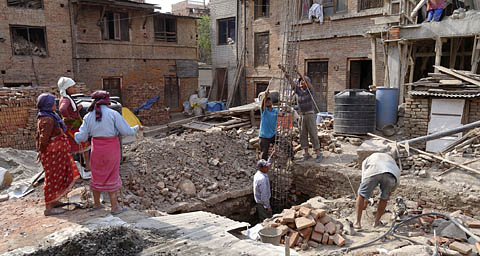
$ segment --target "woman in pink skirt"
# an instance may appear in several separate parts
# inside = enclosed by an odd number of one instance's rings
[[[122,182],[119,173],[119,169],[121,157],[120,150],[121,150],[118,135],[135,135],[139,129],[139,126],[130,127],[121,114],[109,108],[110,102],[110,97],[108,92],[104,91],[97,91],[91,95],[94,101],[88,110],[89,112],[84,118],[83,123],[80,128],[79,132],[75,133],[75,142],[80,143],[88,140],[89,134],[92,138],[92,146],[90,160],[90,164],[92,177],[90,181],[90,187],[94,196],[94,209],[99,209],[104,207],[100,203],[100,192],[108,192],[111,204],[111,212],[115,215],[121,213],[126,210],[126,207],[119,207],[117,199],[117,191],[122,187]]]

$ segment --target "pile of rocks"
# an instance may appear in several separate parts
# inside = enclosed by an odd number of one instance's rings
[[[154,139],[146,138],[140,143],[129,145],[126,152],[127,162],[122,165],[121,172],[124,182],[129,181],[124,186],[128,188],[126,198],[127,204],[136,209],[156,209],[161,210],[178,202],[187,202],[198,201],[218,193],[242,189],[251,186],[252,178],[256,170],[255,163],[255,152],[247,149],[249,136],[244,132],[232,130],[227,133],[222,131],[184,133],[178,136],[173,135],[160,139]]]
[[[289,209],[285,209],[282,213],[281,216],[265,224],[266,227],[273,227],[282,230],[282,236],[281,243],[285,245],[285,236],[289,236],[289,247],[306,250],[310,247],[316,248],[321,245],[331,245],[344,246],[346,241],[341,234],[342,233],[343,225],[326,214],[326,210],[312,207],[308,203],[301,206],[294,206]]]
[[[402,162],[402,166],[403,170],[411,170],[417,176],[419,176],[425,178],[426,174],[425,169],[429,168],[435,163],[435,159],[434,159],[429,156],[428,156],[420,154],[416,155],[412,155],[404,158],[401,158]]]

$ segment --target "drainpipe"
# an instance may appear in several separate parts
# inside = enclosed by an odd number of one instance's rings
[[[72,55],[72,68],[73,78],[75,81],[79,79],[76,76],[78,72],[78,70],[76,64],[77,59],[76,56],[76,33],[75,26],[73,23],[73,18],[74,20],[73,13],[73,6],[71,0],[69,0],[68,3],[69,12],[70,20],[70,31],[71,35]]]
[[[245,92],[244,93],[246,103],[248,102],[247,95],[247,84],[246,65],[246,59],[247,53],[246,55],[247,49],[247,42],[246,44],[247,38],[247,27],[246,10],[247,10],[246,6],[247,0],[244,0],[244,21],[243,19],[244,25],[244,44],[243,59],[244,81]]]

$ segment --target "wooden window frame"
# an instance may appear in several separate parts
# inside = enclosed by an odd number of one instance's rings
[[[344,13],[347,13],[348,11],[348,0],[342,0],[345,1],[345,9],[340,11],[337,10],[337,1],[339,0],[332,0],[332,2],[330,3],[325,4],[325,3],[321,6],[323,6],[324,13],[324,17],[328,17],[332,15]],[[308,13],[305,15],[304,15],[302,6],[304,0],[299,0],[300,13],[299,16],[301,20],[309,19],[308,18]],[[333,14],[327,15],[325,15],[325,9],[327,8],[333,8]],[[310,9],[313,4],[313,0],[306,0],[309,1],[309,2]],[[358,0],[360,1],[362,0]]]
[[[266,32],[262,32],[254,33],[254,66],[255,68],[260,67],[268,67],[269,65],[269,61],[270,37],[269,39],[270,34],[269,31],[264,31]],[[268,40],[268,46],[266,50],[267,51],[265,55],[266,55],[266,63],[260,65],[258,62],[259,53],[257,51],[257,36],[261,36],[262,35],[266,35]]]
[[[49,56],[47,35],[46,34],[46,27],[29,26],[21,25],[10,25],[11,46],[12,50],[12,55],[15,56],[32,56],[47,57]],[[43,30],[43,36],[46,54],[45,56],[33,55],[32,54],[30,50],[30,54],[26,55],[27,54],[15,54],[14,47],[14,38],[13,34],[15,29],[26,29],[27,31],[28,38],[26,40],[31,43],[30,33],[30,29],[39,29]]]
[[[129,13],[123,12],[107,11],[102,19],[102,23],[103,23],[101,28],[102,32],[102,40],[107,40],[126,41],[130,41],[130,29],[129,22],[121,22],[125,19],[129,19]],[[110,38],[110,20],[108,20],[108,15],[111,14],[112,18],[111,22],[113,25],[113,34]],[[125,37],[122,37],[122,30],[125,30]],[[123,14],[126,18],[121,19]]]
[[[256,20],[262,18],[268,18],[270,15],[270,0],[254,0],[254,19]],[[262,9],[263,3],[261,2],[266,1],[266,12],[264,13],[260,11]]]
[[[178,23],[176,18],[174,17],[169,17],[162,15],[161,15],[154,16],[154,38],[157,41],[173,43],[177,43],[178,41]],[[175,30],[176,31],[172,32],[167,31],[167,20],[172,20],[175,24]],[[161,28],[157,27],[157,23],[155,19],[162,19],[163,21],[163,28]]]
[[[217,45],[228,45],[228,40],[230,32],[229,26],[229,22],[233,20],[235,23],[235,28],[234,35],[236,36],[237,25],[236,22],[235,17],[228,17],[230,18],[217,19]],[[220,35],[221,37],[220,28],[220,23],[222,22],[226,22],[226,35],[225,42],[220,43]],[[236,38],[232,38],[234,41],[235,43],[236,39]]]

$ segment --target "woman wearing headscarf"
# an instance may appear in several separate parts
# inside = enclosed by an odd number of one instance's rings
[[[119,173],[119,169],[121,157],[118,135],[135,135],[139,129],[139,126],[130,127],[121,114],[116,111],[109,108],[110,102],[110,97],[108,92],[104,91],[95,91],[91,97],[95,100],[88,109],[89,113],[84,117],[84,121],[79,130],[75,135],[75,141],[79,143],[87,140],[89,136],[92,136],[92,146],[90,163],[92,177],[90,181],[90,187],[94,196],[94,209],[99,209],[104,207],[100,204],[100,192],[109,192],[112,214],[118,214],[126,210],[126,207],[119,207],[117,199],[117,191],[122,187],[122,182]]]
[[[59,102],[59,111],[62,116],[67,128],[66,133],[69,139],[70,146],[72,155],[80,151],[85,150],[89,146],[88,141],[78,144],[75,142],[74,137],[75,132],[78,132],[79,128],[83,121],[81,117],[79,112],[82,108],[82,105],[77,105],[73,99],[72,99],[71,95],[75,93],[75,87],[76,83],[73,79],[66,77],[61,77],[58,81],[58,86],[61,97],[62,96]],[[86,171],[90,170],[89,152],[87,150],[83,155],[85,162]]]
[[[38,159],[42,164],[45,175],[44,192],[46,208],[44,212],[45,216],[61,214],[66,210],[54,208],[58,204],[60,199],[68,193],[75,183],[79,176],[78,170],[71,154],[68,139],[64,133],[66,127],[60,116],[55,113],[55,98],[52,94],[42,93],[37,100],[37,107],[39,111],[37,115],[37,122],[36,145],[39,154]]]

